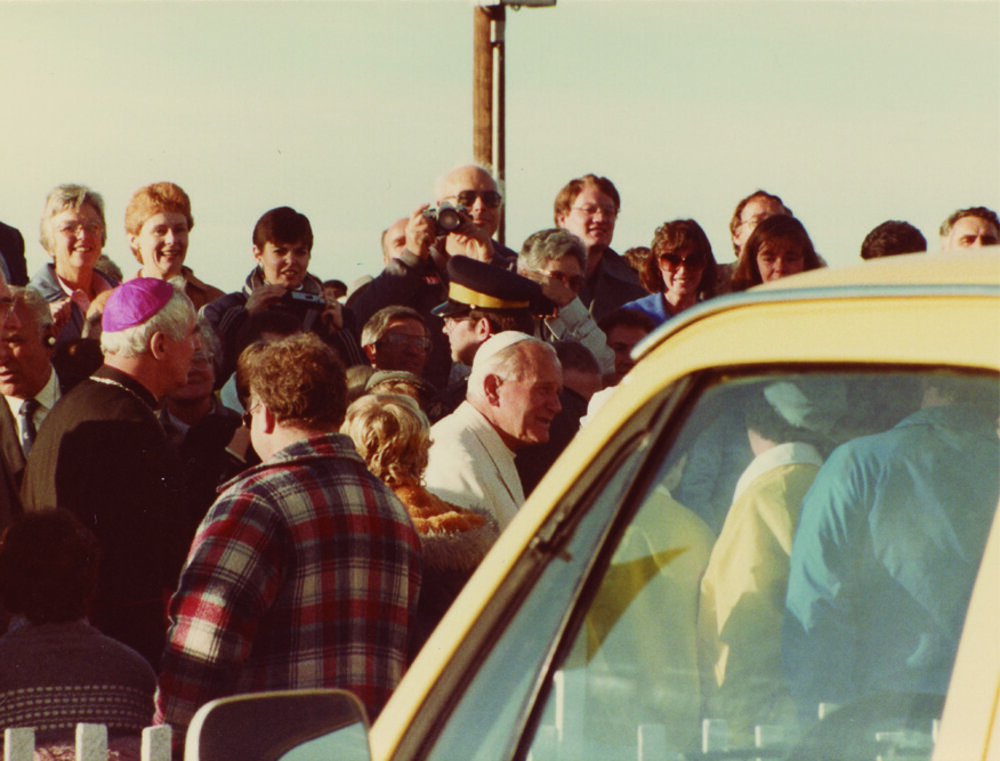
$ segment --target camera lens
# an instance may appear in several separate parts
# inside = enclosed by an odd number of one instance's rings
[[[458,228],[462,223],[462,218],[458,210],[453,207],[446,207],[442,206],[438,211],[437,218],[437,223],[440,230],[450,232]]]

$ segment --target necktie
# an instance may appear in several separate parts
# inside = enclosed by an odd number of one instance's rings
[[[22,402],[19,412],[21,431],[21,440],[23,452],[27,456],[34,442],[37,432],[34,418],[34,414],[41,404],[34,398],[28,398]]]

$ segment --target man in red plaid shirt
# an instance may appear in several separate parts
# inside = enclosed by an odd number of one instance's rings
[[[237,374],[252,443],[263,462],[229,481],[199,527],[170,607],[170,624],[156,700],[156,722],[174,725],[178,742],[198,707],[219,696],[263,690],[332,687],[352,690],[375,718],[404,672],[410,628],[416,608],[421,572],[420,542],[404,506],[367,468],[348,437],[337,432],[345,411],[346,384],[344,371],[332,350],[312,334],[300,334],[270,343],[252,345],[240,357]]]

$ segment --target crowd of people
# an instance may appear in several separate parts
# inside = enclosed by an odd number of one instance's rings
[[[287,206],[263,213],[251,233],[253,263],[240,288],[228,293],[197,278],[186,260],[194,220],[189,197],[178,185],[162,181],[136,190],[125,210],[125,231],[138,268],[126,274],[103,254],[107,228],[102,196],[83,185],[58,185],[44,202],[39,239],[52,258],[29,280],[20,232],[0,226],[0,393],[0,529],[0,596],[9,633],[0,639],[0,725],[66,730],[82,720],[102,722],[125,740],[154,719],[183,731],[200,705],[222,695],[255,690],[335,686],[352,690],[376,717],[421,645],[479,562],[602,397],[629,372],[632,347],[660,324],[706,299],[825,265],[803,225],[779,197],[758,189],[737,204],[730,227],[734,259],[718,262],[703,229],[692,219],[665,221],[649,243],[620,255],[611,247],[622,200],[612,180],[590,174],[569,181],[554,197],[553,227],[534,232],[517,252],[495,240],[503,197],[490,171],[470,164],[451,171],[437,183],[434,204],[423,204],[382,232],[382,272],[352,286],[314,274],[337,263],[312,261],[313,235],[308,217]],[[996,212],[977,206],[954,212],[940,227],[942,249],[997,244],[1000,228]],[[906,222],[888,221],[869,233],[860,250],[864,259],[927,250],[922,234]],[[56,697],[44,723],[33,692],[44,688]],[[20,665],[40,659],[53,665],[27,673]],[[122,699],[101,700],[108,689]]]

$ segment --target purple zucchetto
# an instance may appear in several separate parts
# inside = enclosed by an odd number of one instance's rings
[[[116,332],[142,324],[162,309],[174,294],[174,287],[166,281],[153,278],[136,278],[125,282],[115,288],[107,300],[102,315],[102,331],[107,332]]]

